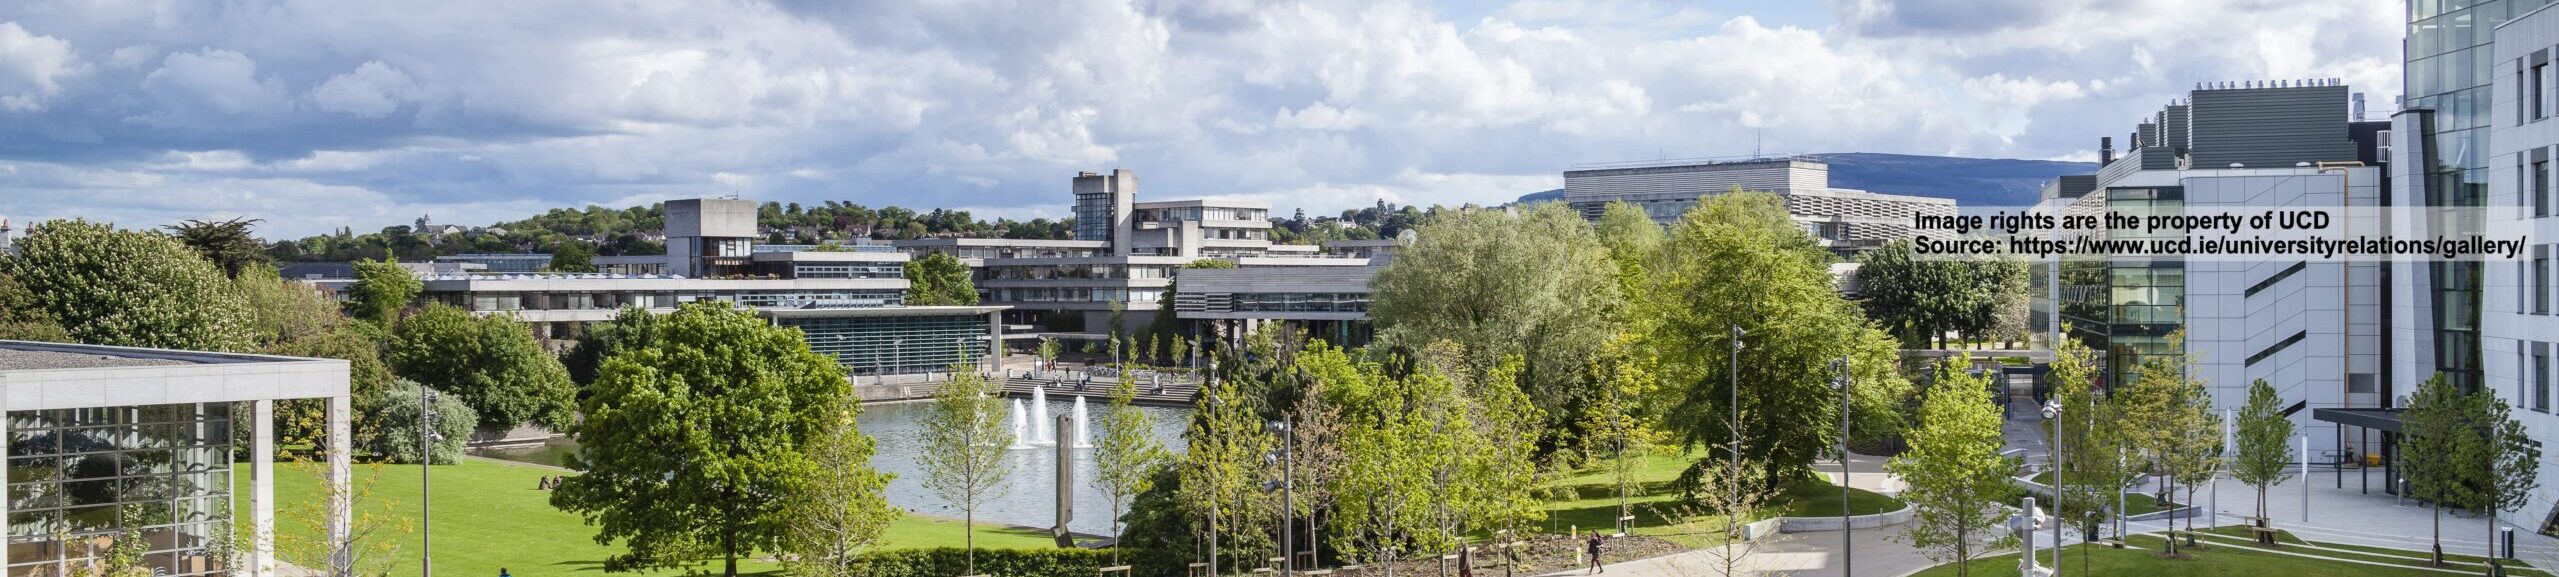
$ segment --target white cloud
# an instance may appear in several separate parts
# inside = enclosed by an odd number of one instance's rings
[[[516,218],[531,208],[732,193],[780,201],[980,207],[979,215],[1060,216],[1075,170],[1136,169],[1151,199],[1239,194],[1322,215],[1372,203],[1491,204],[1559,185],[1559,172],[1577,163],[1675,156],[1864,151],[2040,158],[2077,157],[2198,81],[2341,76],[2382,104],[2397,92],[2398,7],[2392,0],[2280,3],[2203,0],[1832,0],[1827,26],[1801,6],[1520,0],[1452,16],[1421,0],[1314,0],[1286,3],[1135,0],[660,3],[274,0],[258,11],[213,5],[30,0],[0,6],[0,120],[0,162],[22,169],[0,179],[0,214],[92,214],[134,220],[185,212],[152,208],[182,194],[244,201],[274,234],[305,234],[347,225],[369,231],[431,209],[442,220]],[[344,200],[292,204],[273,200],[328,192]],[[999,213],[992,207],[1053,207],[1046,213]]]

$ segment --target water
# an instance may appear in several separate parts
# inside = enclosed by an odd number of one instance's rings
[[[875,440],[874,468],[898,475],[889,484],[887,497],[891,504],[920,513],[957,519],[963,512],[924,487],[920,440],[921,422],[928,403],[867,404],[857,426]],[[980,522],[1046,527],[1054,525],[1055,446],[1037,445],[1009,449],[1006,462],[1012,472],[976,514]],[[1109,499],[1099,486],[1091,448],[1076,448],[1076,514],[1069,527],[1080,534],[1108,535],[1111,527]],[[575,441],[561,437],[533,447],[474,451],[479,456],[564,467],[566,456],[577,451]],[[1175,453],[1183,447],[1180,437],[1189,419],[1189,408],[1139,407],[1155,419],[1157,439]],[[1095,398],[1086,413],[1093,421],[1084,432],[1054,430],[1048,437],[1072,443],[1100,437],[1100,420],[1108,411],[1106,400]],[[1075,398],[1047,401],[1045,414],[1075,414]],[[1043,412],[1016,405],[1015,418]],[[1015,428],[1016,421],[1010,421],[1006,428],[1029,433],[1032,427]]]
[[[887,489],[888,502],[924,514],[958,519],[963,512],[924,487],[920,440],[921,419],[930,406],[924,403],[868,405],[858,422],[861,429],[876,440],[875,468],[898,475]],[[1006,462],[1011,470],[1005,481],[977,511],[979,521],[1049,528],[1054,522],[1056,448],[1051,444],[1008,450]],[[1068,526],[1080,534],[1109,535],[1112,515],[1108,497],[1097,484],[1097,470],[1092,461],[1092,448],[1075,448],[1076,465],[1075,517]],[[1175,453],[1183,447],[1180,437],[1188,422],[1189,408],[1139,407],[1155,419],[1157,439]],[[1100,421],[1108,405],[1096,397],[1088,413],[1094,422],[1088,426],[1089,437],[1100,437]],[[1073,397],[1048,400],[1046,414],[1073,414]],[[1075,431],[1048,431],[1051,439],[1072,443],[1080,437]]]

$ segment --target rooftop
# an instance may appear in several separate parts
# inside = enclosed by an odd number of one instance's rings
[[[70,352],[24,349],[0,347],[0,371],[116,367],[197,364],[193,361],[178,359],[112,355],[83,352]]]

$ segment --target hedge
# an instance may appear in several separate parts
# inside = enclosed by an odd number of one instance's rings
[[[1110,565],[1111,553],[1108,549],[981,549],[976,552],[976,573],[996,577],[1095,577],[1098,569]],[[958,577],[969,575],[967,549],[943,547],[939,548],[876,551],[863,554],[863,574],[873,577]]]

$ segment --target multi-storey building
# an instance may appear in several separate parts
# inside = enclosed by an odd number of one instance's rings
[[[527,273],[547,270],[551,265],[552,255],[545,253],[466,253],[454,255],[439,256],[434,260],[438,263],[473,264],[481,265],[487,272],[506,273]]]
[[[424,276],[425,291],[419,298],[461,307],[479,314],[508,315],[532,326],[536,336],[560,348],[593,323],[610,321],[626,306],[664,313],[685,302],[720,300],[748,308],[780,325],[801,328],[814,351],[833,356],[853,373],[862,375],[940,371],[962,362],[996,363],[1002,354],[1001,306],[904,307],[906,254],[884,245],[817,246],[756,244],[755,203],[736,199],[694,199],[667,201],[668,255],[616,258],[600,267],[623,272],[580,274],[437,274]]]
[[[1828,165],[1810,156],[1713,161],[1670,161],[1595,165],[1565,172],[1565,201],[1587,219],[1596,221],[1610,203],[1626,202],[1643,210],[1658,223],[1677,222],[1698,200],[1734,190],[1769,192],[1782,196],[1791,217],[1822,243],[1843,255],[1911,236],[1912,215],[1955,215],[1956,203],[1951,199],[1875,193],[1830,187]]]
[[[2383,307],[2378,288],[2383,265],[2299,258],[2213,259],[2178,256],[2066,257],[2052,264],[2045,327],[2070,326],[2069,334],[2104,354],[2100,377],[2107,387],[2127,383],[2145,357],[2179,356],[2196,363],[2193,374],[2210,388],[2216,410],[2243,406],[2250,383],[2261,378],[2274,386],[2319,453],[2331,455],[2379,450],[2349,426],[2314,422],[2301,409],[2343,409],[2381,406]],[[2320,80],[2218,84],[2195,89],[2186,101],[2169,104],[2132,134],[2127,155],[2114,157],[2110,139],[2101,148],[2102,167],[2094,177],[2066,178],[2046,188],[2047,202],[2066,212],[2101,211],[2130,215],[2236,212],[2279,207],[2378,207],[2384,192],[2376,131],[2349,121],[2350,92],[2339,82]],[[2169,337],[2183,328],[2182,347]],[[2140,237],[2118,231],[2113,238]]]
[[[2482,386],[2506,400],[2518,420],[2535,440],[2559,436],[2559,416],[2553,412],[2553,382],[2559,375],[2551,357],[2559,353],[2559,295],[2552,294],[2559,276],[2551,264],[2559,244],[2539,242],[2559,233],[2559,193],[2554,193],[2554,155],[2559,155],[2559,74],[2554,74],[2553,58],[2559,55],[2559,10],[2546,6],[2517,13],[2512,20],[2494,28],[2492,45],[2476,57],[2489,58],[2493,103],[2482,110],[2490,178],[2486,180],[2485,217],[2491,230],[2510,230],[2535,243],[2524,257],[2511,262],[2486,262],[2480,316]],[[2559,489],[2545,485],[2535,490],[2518,523],[2528,530],[2545,529],[2559,512]],[[2545,454],[2540,466],[2541,479],[2559,473],[2559,455]]]
[[[945,253],[969,265],[984,304],[1006,307],[1005,321],[1040,334],[1069,339],[1097,339],[1110,332],[1108,325],[1114,303],[1122,307],[1123,333],[1132,333],[1168,310],[1167,295],[1184,266],[1205,259],[1227,260],[1247,270],[1362,267],[1370,263],[1366,257],[1324,251],[1312,246],[1274,246],[1269,240],[1268,205],[1260,202],[1216,200],[1137,201],[1138,183],[1135,173],[1117,168],[1109,174],[1079,173],[1071,182],[1076,222],[1073,240],[966,239],[944,238],[897,241],[893,244],[910,255]]]

